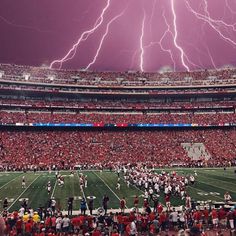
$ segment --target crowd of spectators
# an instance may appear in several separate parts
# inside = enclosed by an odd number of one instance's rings
[[[163,235],[175,235],[186,236],[217,235],[221,236],[228,235],[234,235],[236,214],[235,208],[229,211],[223,208],[219,209],[210,209],[198,210],[194,209],[186,211],[180,211],[173,209],[166,212],[160,204],[155,211],[138,213],[132,211],[126,214],[116,212],[105,215],[78,215],[70,218],[65,214],[59,212],[54,214],[47,213],[40,217],[37,211],[32,214],[27,213],[20,217],[17,211],[4,216],[5,226],[4,226],[6,235],[16,236],[27,235],[37,236],[72,235],[101,236],[99,235],[112,236],[117,236],[121,235],[125,236],[144,235],[154,236]]]
[[[26,167],[30,168],[35,165],[38,168],[47,169],[49,166],[56,165],[60,168],[67,169],[76,165],[102,165],[107,166],[112,165],[117,162],[124,163],[145,163],[150,166],[160,167],[177,165],[184,166],[192,166],[199,165],[199,162],[194,161],[189,157],[187,151],[180,145],[183,143],[203,143],[211,156],[210,160],[205,160],[204,153],[202,159],[200,156],[201,165],[208,166],[221,166],[234,164],[235,159],[236,139],[235,127],[230,129],[183,130],[165,130],[147,131],[143,130],[135,131],[126,131],[122,130],[118,131],[101,130],[93,131],[80,130],[74,131],[69,130],[65,131],[60,130],[54,131],[12,131],[2,130],[0,133],[0,163],[2,169],[22,169]]]
[[[88,123],[111,124],[134,124],[138,123],[143,124],[147,123],[154,124],[187,124],[210,125],[219,125],[227,123],[235,124],[236,113],[221,113],[220,112],[202,113],[170,113],[166,112],[154,114],[145,114],[133,112],[128,113],[124,112],[123,114],[95,112],[92,113],[88,112],[81,113],[69,112],[30,112],[13,111],[13,112],[4,111],[0,111],[0,123],[5,123],[9,124],[14,123],[75,123]]]
[[[47,86],[44,84],[30,83],[32,84],[26,83],[17,83],[10,81],[7,83],[3,83],[2,84],[0,80],[0,89],[5,93],[10,90],[15,91],[25,91],[26,93],[30,92],[45,93],[52,93],[54,96],[63,94],[64,95],[70,93],[76,95],[81,94],[89,96],[100,95],[120,95],[127,96],[131,95],[140,96],[149,96],[147,97],[156,96],[160,97],[163,96],[167,97],[173,95],[171,96],[178,94],[179,96],[184,95],[196,95],[214,95],[216,96],[224,94],[235,94],[236,89],[235,86],[216,87],[212,88],[207,87],[199,88],[192,86],[184,88],[178,91],[176,87],[166,88],[157,88],[153,86],[148,89],[144,87],[138,89],[136,88],[131,88],[127,86],[119,87],[111,88],[113,87],[98,87],[100,86],[89,87],[67,86],[61,85]]]
[[[115,109],[120,109],[124,110],[129,109],[133,109],[134,111],[146,109],[158,109],[162,110],[166,109],[173,110],[180,110],[184,111],[193,109],[200,109],[204,110],[206,108],[210,108],[214,109],[221,108],[223,109],[228,108],[236,108],[236,101],[208,101],[203,102],[193,101],[185,102],[187,101],[179,102],[165,102],[156,100],[154,101],[145,101],[140,102],[136,101],[132,102],[128,100],[123,101],[121,100],[111,101],[107,100],[101,101],[94,100],[86,101],[75,101],[71,100],[65,101],[65,99],[61,100],[36,100],[23,98],[19,99],[0,99],[0,106],[5,107],[15,107],[15,106],[23,108],[41,109],[45,108],[49,109],[50,108],[61,108],[68,109],[66,108],[94,109],[98,110],[103,108],[112,109],[117,108]]]
[[[191,86],[202,85],[229,84],[235,84],[235,69],[231,68],[226,68],[219,70],[207,70],[187,72],[176,72],[154,73],[126,72],[97,72],[83,71],[59,70],[49,69],[45,67],[40,67],[20,66],[12,64],[0,64],[0,71],[4,72],[1,79],[10,80],[23,81],[26,77],[28,82],[39,82],[59,84],[79,84],[83,85],[116,86],[124,86],[129,85],[140,86],[151,86],[155,85],[160,86],[164,86],[168,85],[173,86],[187,85]],[[27,77],[24,75],[30,75]]]
[[[74,235],[97,236],[133,236],[138,235],[159,236],[163,235],[167,236],[171,235],[186,236],[207,236],[216,235],[220,236],[229,235],[233,236],[235,232],[236,216],[236,207],[227,208],[225,207],[215,208],[212,204],[205,207],[199,207],[188,199],[186,195],[186,207],[177,208],[171,207],[166,207],[157,200],[153,207],[153,200],[150,200],[150,194],[147,198],[143,198],[143,206],[141,210],[136,207],[137,203],[140,199],[136,196],[134,198],[134,207],[123,213],[122,204],[120,209],[112,210],[107,213],[101,207],[97,214],[88,214],[87,207],[82,210],[85,199],[81,199],[81,214],[75,215],[69,215],[65,212],[61,213],[57,206],[53,207],[49,204],[46,208],[40,207],[35,211],[26,204],[22,205],[19,211],[15,211],[11,213],[3,210],[3,218],[1,218],[1,223],[0,230],[5,230],[5,235],[16,236],[21,236],[25,235],[34,236]],[[107,195],[103,196],[102,203]],[[120,203],[125,200],[121,199]]]

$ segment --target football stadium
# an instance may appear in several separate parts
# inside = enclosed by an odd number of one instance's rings
[[[236,4],[226,0],[218,5],[212,0],[203,0],[198,4],[190,0],[149,0],[120,0],[105,0],[73,1],[30,3],[24,0],[21,5],[5,1],[0,2],[0,99],[0,235],[30,235],[34,236],[59,235],[123,236],[146,235],[187,235],[192,236],[235,235],[236,217],[236,104],[235,20]],[[199,36],[191,29],[199,30]],[[51,6],[56,12],[50,12]]]

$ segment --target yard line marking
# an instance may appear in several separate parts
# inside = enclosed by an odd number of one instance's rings
[[[200,181],[198,178],[197,182],[204,183],[202,184],[210,185],[214,187],[219,188],[223,190],[225,190],[225,192],[231,192],[236,193],[236,191],[231,190],[227,189],[224,188],[217,185],[213,184],[209,182]]]
[[[54,186],[51,196],[51,199],[54,195],[57,184],[57,180],[56,179]]]
[[[38,175],[40,176],[36,176],[38,177],[34,179],[32,183],[31,181],[31,184],[17,197],[19,198],[15,198],[17,199],[6,209],[9,210],[18,200],[29,188],[41,175]]]
[[[214,178],[214,176],[218,177],[222,177],[223,176],[215,175],[210,175],[212,177],[209,177],[209,175],[201,176],[203,175],[199,176],[202,178],[205,178],[210,179],[215,181],[213,182],[218,181],[226,183],[229,183],[229,182],[230,181],[225,180],[217,179],[219,178]],[[232,182],[231,181],[230,184],[236,185],[236,183]],[[234,178],[229,178],[232,180],[234,180]],[[230,177],[225,177],[228,178]]]
[[[83,190],[83,186],[82,189],[80,186],[80,189],[85,200],[87,209],[88,209],[88,206],[85,194]],[[80,184],[80,177],[79,179],[78,171],[76,171],[77,176],[79,181],[79,186]]]
[[[10,183],[14,181],[16,179],[22,175],[24,175],[22,174],[20,175],[19,175],[5,184],[4,185],[0,187],[0,190]]]
[[[121,199],[119,197],[109,186],[102,178],[93,171],[94,174],[99,178],[100,178],[100,179],[109,189],[116,197],[120,202]],[[127,206],[124,207],[129,208]]]
[[[207,192],[201,189],[194,187],[193,187],[189,185],[186,186],[188,187],[202,192],[207,193]],[[225,200],[223,198],[216,196],[212,196],[221,200]]]

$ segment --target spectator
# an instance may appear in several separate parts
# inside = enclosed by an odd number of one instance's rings
[[[87,207],[87,203],[85,198],[83,197],[80,203],[81,214],[85,215],[86,213]]]
[[[105,212],[106,215],[107,213],[109,199],[109,197],[105,194],[102,201],[102,206]]]
[[[69,197],[67,202],[68,208],[68,216],[71,216],[73,211],[73,202],[74,198],[73,197]]]
[[[67,233],[69,232],[70,224],[70,218],[69,220],[68,215],[65,215],[62,220],[62,232]]]

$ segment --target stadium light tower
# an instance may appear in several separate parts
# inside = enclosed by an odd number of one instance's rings
[[[50,75],[46,78],[51,81],[51,82],[55,80],[55,75]]]
[[[4,75],[4,71],[0,71],[0,79],[2,79]]]
[[[28,73],[24,73],[26,74],[23,74],[24,79],[27,81],[29,80],[30,76],[30,74]]]

